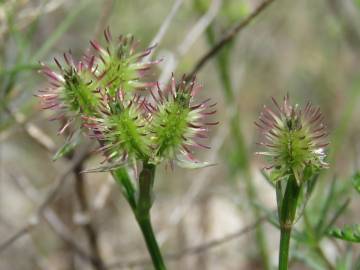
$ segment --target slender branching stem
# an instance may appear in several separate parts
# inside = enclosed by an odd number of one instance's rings
[[[151,222],[150,213],[149,215],[137,218],[137,220],[146,243],[147,248],[151,256],[154,268],[157,270],[164,270],[166,269],[161,252],[156,239],[155,236],[152,226]]]
[[[151,222],[150,212],[152,205],[153,201],[153,197],[152,193],[156,167],[155,165],[144,162],[142,171],[139,177],[139,188],[137,196],[137,204],[135,214],[136,219],[139,225],[146,243],[147,248],[151,256],[154,268],[157,270],[164,270],[166,269],[161,252],[155,237]]]
[[[125,196],[134,213],[137,223],[138,223],[142,233],[149,253],[153,263],[154,269],[159,270],[166,270],[164,261],[152,227],[150,211],[153,203],[153,188],[156,166],[145,161],[144,161],[142,170],[139,176],[138,190],[137,191],[129,176],[125,168],[118,169],[113,172],[113,176],[117,183],[120,185]]]
[[[287,270],[288,268],[289,246],[290,247],[291,228],[281,228],[280,246],[279,259],[279,270]]]
[[[112,172],[112,175],[114,179],[120,187],[125,198],[128,202],[133,211],[136,209],[135,189],[134,185],[131,180],[126,168],[122,167]]]
[[[287,270],[288,268],[289,251],[291,234],[293,224],[295,219],[298,199],[299,197],[301,187],[297,183],[294,176],[290,176],[287,184],[280,211],[279,215],[280,221],[280,229],[281,233],[280,240],[279,265],[279,270]]]

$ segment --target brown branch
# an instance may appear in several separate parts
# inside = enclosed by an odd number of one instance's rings
[[[177,253],[164,255],[165,259],[174,261],[179,260],[186,256],[192,256],[209,250],[236,239],[254,230],[254,229],[268,218],[268,214],[260,218],[254,222],[233,233],[227,235],[221,238],[212,240],[193,247],[189,247]],[[120,268],[129,268],[147,265],[152,263],[149,258],[142,258],[140,259],[131,260],[125,261],[121,261],[110,264],[106,267],[109,269]]]
[[[36,224],[30,223],[24,226],[2,244],[0,244],[0,253],[23,236],[29,233],[33,227],[37,224],[38,219],[42,217],[59,236],[82,257],[90,261],[94,268],[94,269],[101,270],[106,269],[100,256],[100,252],[98,246],[98,240],[96,229],[90,221],[86,224],[83,225],[83,227],[89,243],[91,255],[86,254],[81,247],[75,243],[69,233],[65,233],[65,229],[61,222],[56,216],[54,212],[47,208],[50,203],[53,202],[62,188],[68,175],[74,172],[76,179],[75,188],[75,192],[78,198],[80,208],[82,213],[87,213],[89,207],[86,199],[86,195],[83,177],[80,172],[84,162],[88,155],[88,150],[73,158],[71,154],[64,157],[73,162],[65,169],[63,173],[56,178],[54,186],[39,206],[33,219],[36,220]],[[14,112],[8,108],[6,108],[8,112],[18,124],[22,126],[27,134],[50,153],[54,152],[55,146],[46,140],[49,137],[39,136],[43,134],[39,129],[33,128],[33,125],[25,122],[25,117]],[[110,16],[114,2],[113,0],[104,0],[104,4],[95,32],[95,39],[97,39],[106,25]],[[54,217],[51,219],[48,217]]]
[[[72,159],[71,155],[64,157],[72,162],[70,164],[55,180],[55,184],[44,200],[39,206],[36,214],[34,218],[35,222],[30,222],[21,228],[0,245],[0,253],[19,239],[30,232],[38,223],[38,218],[43,217],[53,230],[59,235],[62,240],[68,244],[71,248],[75,250],[78,255],[92,264],[96,270],[101,270],[105,269],[104,264],[100,256],[100,253],[98,248],[97,233],[94,227],[91,223],[83,225],[88,239],[91,252],[90,256],[68,236],[63,230],[59,230],[59,226],[55,226],[54,222],[48,218],[48,214],[53,214],[47,211],[48,205],[55,199],[62,188],[67,178],[70,174],[74,173],[77,181],[83,178],[80,172],[84,162],[89,155],[88,147],[84,147],[83,151],[82,151]],[[6,108],[9,114],[14,118],[16,122],[22,126],[24,125],[24,129],[31,137],[33,139],[42,146],[50,153],[54,153],[54,148],[47,147],[48,145],[43,143],[43,140],[40,140],[40,136],[33,136],[29,131],[27,124],[19,117],[8,108]],[[81,191],[75,193],[80,196],[79,201],[82,211],[83,212],[88,209],[85,193],[80,194]],[[83,182],[79,185],[82,186]]]
[[[170,11],[162,23],[158,31],[148,46],[152,46],[156,45],[156,46],[151,52],[151,53],[143,58],[142,61],[144,63],[150,60],[155,51],[165,35],[172,21],[180,8],[184,1],[185,0],[174,0],[173,6],[172,6]]]
[[[73,250],[78,254],[80,258],[92,264],[93,265],[98,265],[103,262],[101,262],[98,257],[96,257],[84,250],[78,243],[74,241],[73,237],[66,227],[65,226],[59,219],[51,209],[45,209],[44,212],[44,218],[45,220],[53,231]],[[105,267],[101,269],[107,269]]]
[[[92,264],[92,265],[101,263],[98,257],[96,257],[84,250],[78,243],[74,241],[74,238],[69,230],[66,226],[57,215],[51,208],[46,208],[43,212],[43,219],[60,239],[64,241],[80,258]],[[10,175],[14,180],[14,181],[18,186],[21,192],[29,199],[32,204],[36,205],[39,197],[39,195],[33,187],[29,185],[30,183],[25,178],[14,176],[16,175]],[[19,238],[28,233],[38,224],[38,217],[35,217],[30,220],[29,223],[12,236],[1,246],[5,249],[9,246]]]
[[[87,254],[84,250],[73,241],[72,240],[71,236],[68,235],[63,227],[63,224],[60,224],[58,220],[54,218],[55,216],[53,212],[49,209],[45,209],[43,213],[45,220],[61,239],[68,244],[71,248],[75,250],[80,257],[84,259],[93,263],[97,263],[97,258],[92,257],[92,256]],[[0,245],[0,254],[4,251],[14,243],[18,240],[32,231],[38,223],[37,219],[33,218],[29,223],[25,225],[20,229],[1,244]]]
[[[87,238],[90,249],[91,256],[97,259],[91,262],[94,269],[99,270],[104,270],[105,266],[101,257],[98,240],[98,236],[96,228],[94,224],[93,224],[90,219],[80,225],[82,225],[84,232]],[[81,172],[83,169],[82,163],[78,165],[74,171],[76,179],[75,184],[75,192],[79,205],[81,214],[89,215],[89,207],[86,195],[86,191],[85,180]]]
[[[88,147],[85,147],[86,150],[82,150],[80,154],[74,157],[72,161],[54,181],[56,182],[53,187],[39,206],[34,217],[30,219],[30,221],[15,233],[2,243],[0,245],[0,253],[4,251],[7,248],[25,235],[29,233],[38,223],[38,219],[44,216],[44,213],[50,203],[54,201],[57,195],[63,186],[68,175],[72,173],[72,171],[88,157]]]
[[[9,116],[15,120],[16,124],[20,126],[31,139],[47,151],[51,153],[55,152],[55,145],[54,143],[48,135],[43,132],[40,128],[30,122],[29,121],[21,112],[15,112],[7,106],[4,106],[4,111],[8,113]],[[8,133],[2,136],[5,138],[10,136],[12,131],[8,131]]]
[[[28,223],[7,239],[4,242],[0,244],[0,254],[15,242],[24,236],[27,235],[36,224],[30,223]]]
[[[275,0],[264,0],[256,9],[245,18],[241,21],[232,26],[228,32],[206,53],[202,56],[193,69],[186,78],[187,82],[189,80],[213,57],[227,44],[235,38],[237,34],[238,34],[247,26],[263,11]]]
[[[98,233],[95,226],[90,218],[84,222],[84,221],[80,224],[82,227],[86,236],[90,250],[90,254],[83,252],[71,238],[67,237],[62,236],[62,239],[66,242],[84,259],[88,260],[91,264],[95,270],[103,270],[107,269],[102,259],[101,254],[99,247],[98,240]],[[82,173],[84,165],[85,160],[87,159],[83,159],[73,165],[76,165],[72,167],[72,172],[75,177],[75,195],[77,198],[79,205],[81,214],[88,216],[90,212],[89,206],[86,193],[85,179]],[[74,152],[68,154],[65,158],[70,159]],[[66,236],[69,234],[64,234]]]
[[[51,202],[55,199],[65,183],[67,178],[75,169],[77,167],[85,161],[89,155],[89,149],[88,151],[89,146],[84,146],[84,149],[81,150],[79,154],[74,157],[71,162],[55,180],[55,184],[54,184],[52,189],[51,190],[45,198],[43,202],[39,207],[38,212],[38,216],[42,216],[43,212]]]

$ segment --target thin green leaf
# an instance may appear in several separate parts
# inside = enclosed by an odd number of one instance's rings
[[[117,184],[119,185],[122,190],[122,192],[128,202],[132,208],[132,209],[136,209],[136,198],[135,200],[136,189],[134,184],[129,176],[128,172],[125,166],[114,171],[112,171],[112,175]]]
[[[331,203],[334,197],[335,186],[336,182],[336,177],[333,177],[327,196],[320,213],[320,217],[316,226],[316,229],[315,229],[318,235],[320,235],[324,228],[323,228],[328,214],[329,212]]]
[[[325,269],[320,257],[315,254],[317,253],[312,252],[308,252],[304,253],[303,251],[297,250],[295,249],[292,253],[293,258],[305,263],[308,266],[312,269],[317,270],[323,270]]]
[[[352,178],[352,182],[353,186],[359,194],[360,192],[360,172],[356,172],[353,176]]]
[[[194,162],[186,160],[182,158],[178,158],[175,162],[179,167],[189,169],[198,169],[208,167],[216,165],[208,162]]]
[[[275,188],[275,184],[271,179],[269,175],[266,171],[267,170],[263,169],[259,171],[261,172],[261,173],[265,179],[271,186]]]
[[[350,202],[350,199],[347,199],[344,203],[339,206],[341,207],[338,207],[333,216],[325,227],[324,231],[325,233],[334,225],[336,221],[340,216],[346,209]]]
[[[66,141],[62,147],[60,147],[53,157],[52,160],[55,161],[62,157],[67,155],[67,154],[71,153],[80,142],[81,138],[81,135],[79,134],[75,134],[73,138],[71,139],[66,140]]]
[[[360,8],[360,0],[355,0],[356,5],[358,8],[359,10]]]
[[[83,170],[81,173],[94,173],[105,172],[109,172],[117,170],[124,167],[129,164],[126,162],[122,162],[124,163],[117,163],[104,165],[96,168]]]
[[[346,225],[343,229],[335,227],[328,230],[328,235],[345,241],[354,242],[360,243],[360,225],[358,224],[355,225],[347,226]]]
[[[276,195],[277,205],[277,209],[278,213],[280,213],[282,208],[282,202],[284,190],[283,192],[283,186],[281,181],[277,181],[279,182],[276,182]]]
[[[35,62],[44,57],[47,53],[52,47],[61,37],[67,30],[75,20],[80,13],[86,5],[90,3],[90,1],[86,0],[82,0],[84,1],[80,1],[73,7],[75,8],[71,9],[67,15],[53,32],[47,39],[40,48],[34,55],[31,59],[30,62]]]
[[[352,269],[352,261],[353,253],[351,249],[348,249],[344,256],[340,256],[337,258],[336,265],[336,270],[347,270]],[[360,268],[353,268],[357,270]]]
[[[360,256],[358,256],[355,260],[354,264],[352,269],[355,270],[360,269]]]
[[[302,216],[304,212],[306,206],[308,202],[313,189],[313,186],[311,182],[310,181],[306,181],[301,188],[301,191],[302,195],[299,201],[298,210],[297,210],[295,219],[294,224],[298,222],[298,221]]]

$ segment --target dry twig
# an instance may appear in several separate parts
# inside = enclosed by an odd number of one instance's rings
[[[88,147],[85,147],[86,150],[83,149],[78,155],[74,157],[72,161],[54,181],[54,185],[53,186],[43,201],[38,207],[36,212],[32,218],[23,226],[15,233],[3,242],[0,246],[0,253],[2,252],[12,244],[21,238],[28,233],[38,224],[38,220],[44,216],[45,211],[50,204],[55,200],[58,194],[62,188],[69,174],[71,174],[75,167],[82,163],[88,156]]]
[[[181,6],[183,2],[183,0],[175,0],[170,12],[163,22],[159,30],[153,39],[150,44],[150,46],[157,45],[160,43],[164,36],[177,12]],[[156,48],[155,48],[151,51],[153,52],[142,59],[143,62],[146,62],[150,60]]]
[[[201,35],[211,23],[215,18],[219,10],[223,0],[213,0],[208,10],[195,24],[189,31],[174,53],[167,53],[168,55],[166,57],[167,60],[164,65],[162,73],[159,79],[160,84],[163,84],[169,80],[173,71],[175,70],[178,63],[177,59],[185,55],[188,51],[199,38]]]
[[[4,251],[15,242],[24,236],[28,234],[37,223],[29,222],[29,223],[25,225],[15,233],[12,235],[2,243],[0,245],[0,254]]]
[[[80,208],[81,216],[86,217],[80,225],[82,226],[85,234],[87,238],[91,253],[92,258],[93,257],[97,259],[92,261],[93,268],[97,270],[104,270],[105,266],[101,256],[98,240],[98,234],[95,226],[90,218],[90,210],[87,198],[86,191],[85,180],[81,172],[83,169],[82,162],[75,168],[74,172],[76,180],[75,183],[75,193],[79,203]]]
[[[227,235],[221,238],[215,239],[195,246],[189,247],[177,253],[172,254],[168,254],[164,256],[167,260],[179,260],[186,256],[193,256],[224,244],[236,239],[252,231],[260,224],[268,218],[268,214],[260,218],[254,222],[248,225],[233,233]],[[147,264],[151,264],[151,260],[147,258],[142,258],[142,259],[123,261],[113,263],[108,265],[108,269],[123,268],[129,268],[147,265]]]
[[[4,110],[15,120],[16,124],[20,126],[30,138],[40,146],[50,153],[54,153],[56,148],[55,144],[51,138],[37,126],[34,124],[28,121],[28,119],[20,112],[14,112],[13,110],[6,106],[4,106]],[[4,140],[9,137],[11,136],[14,131],[14,127],[8,131],[1,134],[0,140]]]
[[[191,79],[209,60],[213,57],[227,44],[231,41],[244,29],[263,11],[275,0],[264,0],[257,8],[244,19],[236,24],[232,27],[230,29],[208,52],[204,54],[196,64],[192,71],[191,71],[187,77],[187,80]]]
[[[96,265],[103,263],[99,258],[90,254],[81,246],[76,242],[71,232],[61,220],[55,212],[49,207],[43,211],[43,217],[46,222],[49,226],[60,239],[67,243],[70,248],[75,251],[78,256],[84,260],[91,263],[91,264]],[[40,196],[39,192],[30,184],[26,177],[10,175],[14,180],[14,182],[18,185],[20,189],[33,205],[38,205],[38,199]],[[23,228],[25,229],[17,232],[18,237],[30,232],[33,227],[38,224],[38,219],[34,219],[30,223]],[[27,228],[28,226],[28,230],[25,230]]]

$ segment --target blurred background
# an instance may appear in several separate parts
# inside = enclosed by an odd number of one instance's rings
[[[261,218],[276,209],[275,191],[260,172],[265,163],[255,155],[259,133],[254,124],[264,104],[270,105],[272,96],[280,101],[287,92],[294,103],[305,105],[308,100],[321,107],[329,133],[329,169],[320,176],[307,207],[305,218],[299,221],[292,249],[292,269],[360,269],[359,251],[355,245],[344,244],[328,237],[322,228],[331,225],[359,223],[359,194],[352,190],[350,178],[359,168],[360,148],[359,131],[360,99],[360,0],[306,0],[302,1],[274,0],[245,28],[196,74],[203,87],[199,100],[210,97],[218,103],[216,118],[221,123],[213,129],[208,144],[213,149],[198,152],[196,156],[217,166],[197,170],[171,169],[161,166],[157,171],[155,185],[156,200],[152,212],[155,230],[170,269],[272,269],[277,263],[279,236],[275,217]],[[60,123],[47,121],[51,114],[41,110],[34,94],[46,85],[46,80],[38,74],[39,61],[53,65],[53,57],[59,57],[70,49],[77,58],[89,48],[89,40],[96,39],[103,43],[102,30],[109,25],[114,35],[132,33],[140,42],[141,49],[151,45],[160,29],[160,38],[153,59],[164,58],[151,76],[165,84],[173,71],[179,76],[192,70],[200,58],[230,29],[249,16],[261,4],[262,0],[134,0],[130,1],[120,0],[0,0],[0,244],[0,269],[99,269],[91,256],[100,257],[108,269],[152,269],[144,243],[132,213],[115,182],[106,174],[78,174],[82,169],[95,167],[102,157],[90,153],[74,168],[71,155],[52,162],[53,155],[64,142],[64,137],[56,135]],[[78,148],[79,156],[86,149],[96,149],[95,143],[84,141]],[[14,236],[16,241],[5,243]]]

